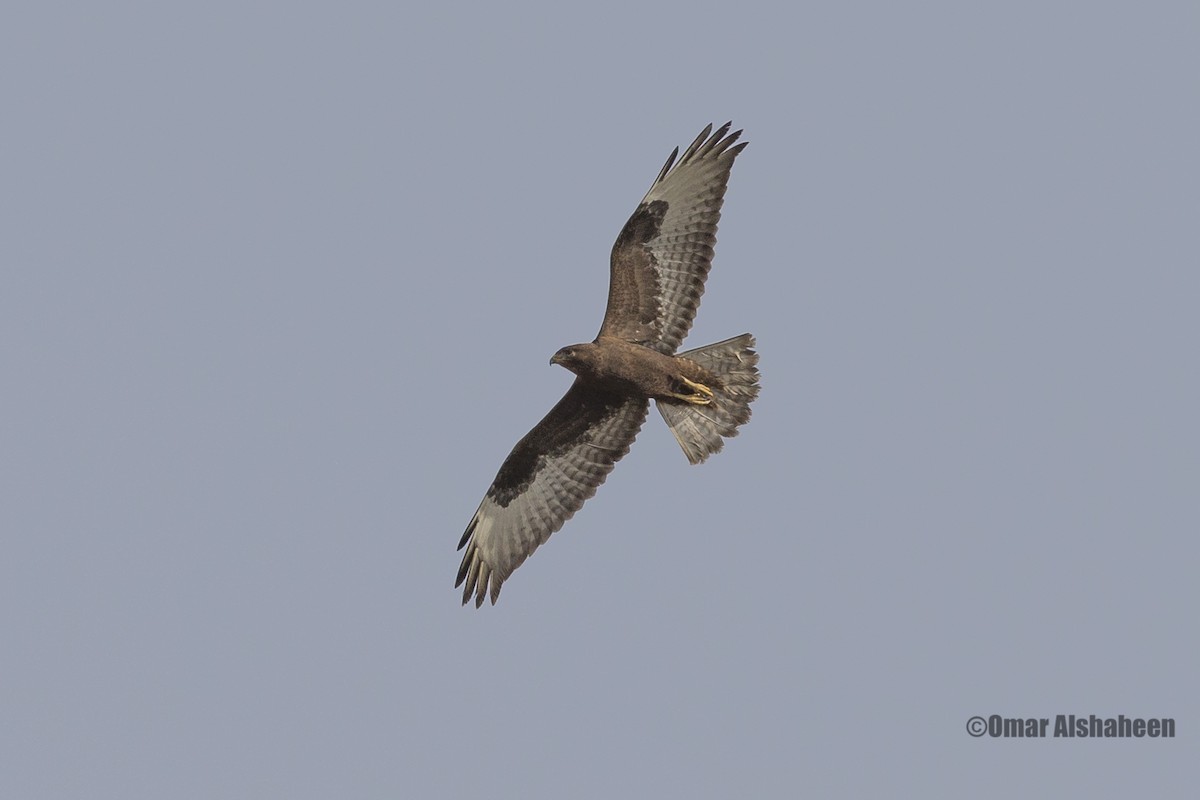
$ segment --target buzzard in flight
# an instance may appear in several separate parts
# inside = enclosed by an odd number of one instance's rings
[[[550,359],[578,376],[564,397],[512,450],[466,529],[458,548],[466,548],[454,586],[464,585],[463,605],[473,597],[477,608],[488,594],[493,605],[508,576],[584,504],[628,450],[645,420],[652,399],[691,463],[698,464],[722,447],[750,417],[750,405],[759,392],[755,339],[747,334],[675,355],[693,322],[711,263],[723,199],[734,160],[746,145],[728,123],[714,131],[708,125],[680,157],[676,147],[618,237],[611,253],[609,298],[601,330],[593,342],[563,347]]]

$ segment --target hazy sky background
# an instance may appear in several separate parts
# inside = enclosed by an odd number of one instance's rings
[[[847,797],[1175,796],[1198,780],[1200,405],[1200,8],[1194,3],[1072,3],[569,4],[173,3],[32,3],[0,13],[0,795],[6,798]],[[453,587],[459,536],[507,452],[569,386],[570,374],[546,363],[557,347],[593,337],[603,315],[611,242],[672,148],[730,118],[751,143],[733,170],[714,266],[689,348],[751,330],[759,339],[764,390],[743,433],[707,464],[691,468],[656,413],[597,497],[508,581],[498,606],[464,610]],[[1061,713],[1176,718],[1176,740],[1000,740],[966,735],[969,716],[1051,717]]]

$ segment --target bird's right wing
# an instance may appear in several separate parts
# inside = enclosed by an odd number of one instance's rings
[[[477,608],[488,594],[494,605],[504,581],[532,552],[555,532],[590,498],[630,447],[645,420],[650,402],[644,398],[631,398],[587,388],[577,379],[557,405],[517,444],[503,464],[461,539],[458,549],[466,548],[454,586],[464,585],[463,605],[474,595]]]

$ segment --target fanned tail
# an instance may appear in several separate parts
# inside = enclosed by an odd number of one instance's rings
[[[677,355],[700,365],[719,378],[720,384],[710,387],[714,395],[711,403],[704,405],[658,400],[656,404],[665,421],[691,463],[698,464],[723,448],[724,438],[736,436],[738,427],[748,421],[751,415],[750,404],[759,394],[758,354],[754,350],[755,338],[749,333]]]

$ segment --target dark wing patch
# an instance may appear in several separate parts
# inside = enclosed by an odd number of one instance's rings
[[[504,581],[539,546],[555,532],[597,491],[618,460],[626,454],[647,416],[648,399],[631,398],[591,389],[577,380],[556,406],[517,444],[504,463],[460,540],[459,549],[466,548],[454,586],[464,585],[463,604],[474,595],[477,608],[488,594],[494,605]]]
[[[618,236],[610,258],[610,294],[600,336],[610,336],[642,344],[665,353],[674,353],[689,331],[697,311],[711,264],[722,203],[733,162],[747,143],[735,144],[742,131],[729,134],[730,122],[710,134],[713,126],[706,127],[676,163],[678,148],[670,155],[652,186]]]

